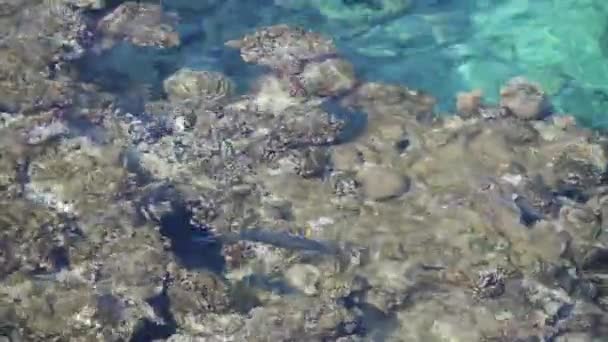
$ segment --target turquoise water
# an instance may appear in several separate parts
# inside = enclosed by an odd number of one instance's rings
[[[237,38],[257,27],[283,23],[295,24],[331,36],[341,50],[354,64],[363,78],[401,84],[428,91],[438,98],[440,110],[453,110],[455,92],[478,88],[483,90],[488,101],[496,100],[500,85],[512,76],[522,75],[540,83],[551,98],[556,111],[574,114],[586,125],[598,128],[606,127],[605,109],[608,105],[608,65],[605,55],[607,46],[608,4],[597,0],[558,0],[444,1],[438,0],[398,1],[385,0],[367,1],[264,0],[260,1],[229,1],[212,4],[207,8],[195,8],[186,1],[164,1],[166,11],[176,11],[182,18],[180,30],[186,42],[176,56],[138,56],[137,68],[123,62],[129,55],[113,50],[115,61],[105,66],[128,74],[133,78],[150,82],[158,81],[172,70],[183,65],[199,69],[219,70],[245,84],[256,71],[241,62],[236,52],[227,50],[223,45],[224,41]],[[159,64],[165,65],[159,72]]]

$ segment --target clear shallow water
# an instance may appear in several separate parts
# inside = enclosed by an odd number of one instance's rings
[[[557,111],[575,114],[584,124],[603,129],[608,87],[608,69],[604,52],[607,44],[604,31],[607,26],[608,8],[600,1],[507,0],[499,1],[415,1],[405,9],[389,15],[360,5],[344,5],[339,1],[326,2],[333,5],[322,6],[316,1],[265,0],[245,3],[230,2],[205,10],[197,11],[165,1],[166,10],[176,10],[182,18],[181,31],[186,43],[178,55],[165,60],[166,68],[158,71],[158,57],[146,64],[146,57],[137,57],[138,63],[144,70],[134,70],[128,53],[113,52],[116,62],[108,68],[130,73],[134,79],[145,80],[152,74],[167,72],[178,65],[207,70],[217,70],[245,83],[255,72],[254,68],[243,64],[236,53],[225,49],[223,42],[237,38],[257,27],[283,23],[295,24],[327,35],[333,38],[343,54],[354,63],[360,75],[366,79],[402,84],[429,92],[438,98],[441,111],[453,110],[455,92],[481,88],[489,101],[495,101],[501,84],[512,76],[523,75],[540,83],[550,96]],[[371,13],[368,17],[358,13],[366,11]]]

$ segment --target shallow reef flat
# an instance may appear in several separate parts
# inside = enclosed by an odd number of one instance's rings
[[[368,78],[351,54],[329,35],[292,24],[259,25],[224,41],[205,69],[188,63],[192,40],[200,39],[184,12],[220,11],[220,1],[174,2],[16,1],[0,0],[0,26],[6,33],[0,49],[0,134],[0,341],[14,341],[602,341],[608,338],[608,186],[608,137],[555,107],[555,92],[526,75],[507,75],[493,93],[474,88],[449,94],[455,107],[450,113],[437,108],[440,100],[427,90]],[[300,11],[317,7],[321,14],[348,25],[349,19],[365,26],[424,10],[426,1],[388,1],[301,2],[280,1],[280,7]],[[359,17],[339,9],[352,5]]]

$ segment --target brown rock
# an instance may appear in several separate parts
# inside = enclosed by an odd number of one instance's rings
[[[461,92],[457,94],[457,104],[456,102],[457,111],[461,116],[465,117],[469,117],[478,114],[481,106],[482,105],[483,93],[480,89],[476,89],[469,92]]]
[[[547,101],[546,96],[539,84],[531,82],[523,77],[515,77],[508,81],[506,85],[501,89],[500,94],[501,98],[500,103],[501,107],[507,108],[512,114],[519,118],[527,120],[533,120],[540,119],[544,113],[547,105]]]

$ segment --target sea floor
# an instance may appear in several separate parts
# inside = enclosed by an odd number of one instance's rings
[[[117,0],[0,0],[0,340],[5,341],[538,341],[604,341],[608,339],[608,140],[603,131],[608,77],[604,54],[608,24],[608,3],[590,0],[480,1],[404,0],[284,0],[264,1],[176,0],[129,2]]]

